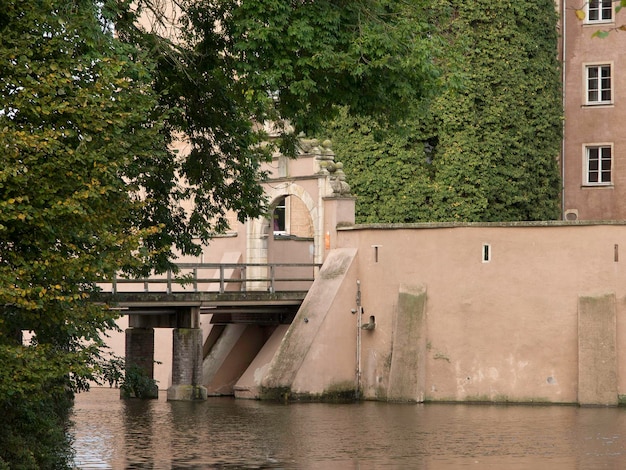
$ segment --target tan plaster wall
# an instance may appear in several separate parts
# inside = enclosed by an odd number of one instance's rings
[[[300,312],[279,343],[276,337],[271,351],[250,371],[254,376],[243,381],[252,396],[258,396],[258,387],[288,388],[295,394],[312,396],[348,390],[357,383],[357,335],[360,331],[360,384],[365,399],[416,401],[492,401],[615,404],[619,395],[626,395],[626,289],[626,224],[571,224],[555,222],[531,224],[500,224],[385,226],[353,226],[337,231],[336,245]],[[422,289],[425,294],[423,313],[403,307],[400,294]],[[371,331],[357,330],[357,280],[360,286],[363,324],[373,315],[377,325]],[[156,330],[166,334],[165,342],[156,338],[155,350],[171,352],[171,330]],[[250,358],[249,348],[240,345],[232,349],[233,361],[240,352]],[[490,261],[484,262],[484,244],[490,246]],[[164,367],[169,370],[172,361],[165,358]]]
[[[617,375],[618,394],[626,391],[626,370],[620,356],[626,353],[623,316],[626,311],[626,257],[615,262],[615,244],[626,250],[626,228],[622,225],[571,226],[561,225],[511,227],[494,225],[489,226],[442,226],[435,228],[358,228],[339,232],[339,245],[358,248],[357,278],[361,281],[362,301],[366,316],[376,315],[376,329],[362,335],[362,376],[364,397],[378,398],[388,379],[388,372],[393,352],[393,342],[399,287],[404,283],[424,286],[427,292],[426,309],[426,359],[425,400],[452,400],[548,402],[576,402],[578,398],[578,297],[614,294],[616,299]],[[352,355],[349,328],[343,328],[346,346],[334,354],[348,357]],[[492,259],[488,262],[483,262],[483,244],[490,244]],[[377,263],[373,246],[379,246]]]

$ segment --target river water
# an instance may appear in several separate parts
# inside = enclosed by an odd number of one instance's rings
[[[73,430],[76,468],[85,469],[387,469],[605,469],[626,469],[626,408],[581,408],[573,406],[528,406],[433,404],[422,405],[369,402],[354,404],[282,404],[224,398],[209,398],[205,403],[168,402],[163,398],[151,401],[120,401],[118,390],[105,388],[78,395],[74,409]]]

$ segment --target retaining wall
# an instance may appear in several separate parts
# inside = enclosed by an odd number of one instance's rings
[[[319,360],[300,361],[296,375],[309,378],[298,383],[298,394],[330,392],[350,385],[349,377],[337,378],[336,365],[351,360],[364,398],[399,401],[459,401],[571,403],[590,405],[615,405],[626,392],[626,286],[626,226],[619,224],[572,224],[556,222],[531,224],[408,225],[353,226],[338,230],[337,247],[356,249],[356,256],[333,299],[333,307],[324,314],[324,331],[332,332],[333,342],[317,331],[309,349],[318,351]],[[375,317],[374,329],[357,329],[357,314],[352,312],[360,305],[363,309],[362,322]],[[298,363],[283,356],[293,349],[284,344],[274,359],[277,364]],[[283,341],[312,329],[294,321],[293,330]]]

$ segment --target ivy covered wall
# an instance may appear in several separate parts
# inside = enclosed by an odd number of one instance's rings
[[[431,22],[442,38],[440,57],[436,59],[441,71],[441,85],[430,97],[415,105],[413,114],[402,123],[392,127],[369,120],[356,120],[345,114],[328,125],[335,151],[343,162],[348,180],[357,196],[357,222],[475,221],[548,220],[560,217],[560,174],[558,162],[561,139],[562,108],[560,70],[557,55],[557,14],[553,0],[532,0],[521,2],[498,0],[435,1]]]

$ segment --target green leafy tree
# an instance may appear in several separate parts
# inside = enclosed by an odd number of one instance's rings
[[[6,423],[0,430],[0,468],[63,468],[70,458],[62,430],[73,393],[84,389],[97,371],[103,332],[115,324],[112,313],[88,301],[98,282],[109,278],[118,269],[135,274],[168,268],[177,253],[198,254],[198,243],[226,228],[226,211],[236,211],[241,219],[264,214],[260,165],[273,149],[262,144],[267,136],[258,124],[270,119],[291,120],[293,127],[282,126],[282,146],[293,153],[296,134],[313,127],[331,110],[330,101],[348,105],[353,112],[385,113],[396,99],[418,97],[430,72],[427,36],[409,25],[419,12],[418,2],[396,2],[182,1],[163,11],[161,2],[113,0],[43,0],[35,2],[0,0],[0,405]],[[182,139],[184,152],[176,153],[173,143]],[[26,344],[22,336],[23,330],[31,333]]]
[[[146,253],[140,241],[158,230],[157,226],[143,228],[137,221],[146,209],[139,196],[140,175],[134,169],[165,156],[161,117],[151,85],[151,67],[135,49],[118,41],[105,28],[96,3],[87,0],[24,2],[1,0],[0,7],[0,411],[7,421],[0,431],[0,462],[15,468],[58,468],[69,455],[58,436],[63,434],[63,423],[72,392],[84,389],[95,369],[103,330],[113,327],[113,314],[87,301],[97,282],[108,278],[121,266],[131,266],[134,254]],[[33,337],[24,345],[21,331],[30,331]]]
[[[436,95],[427,97],[406,120],[403,126],[386,127],[344,117],[332,123],[336,152],[345,164],[345,172],[359,200],[357,204],[357,221],[373,222],[550,220],[560,216],[560,182],[558,159],[560,148],[562,111],[560,73],[557,58],[556,12],[552,0],[537,0],[522,2],[472,0],[437,2],[432,21],[444,43],[437,61],[442,71],[441,87]]]
[[[168,198],[175,204],[166,210],[159,202],[153,209],[155,214],[164,211],[172,215],[164,221],[166,237],[184,253],[194,253],[193,236],[207,242],[212,233],[226,228],[225,214],[230,210],[237,212],[242,220],[264,214],[263,197],[257,182],[264,177],[259,164],[271,155],[274,146],[266,144],[269,136],[258,123],[272,122],[280,138],[275,141],[285,154],[294,155],[299,133],[313,133],[323,121],[336,113],[336,104],[345,105],[352,115],[369,114],[392,122],[402,116],[403,104],[418,100],[433,83],[435,74],[431,58],[434,41],[425,18],[426,0],[398,1],[314,1],[259,0],[242,2],[231,0],[185,0],[178,3],[180,12],[164,12],[159,1],[139,0],[132,15],[127,9],[114,11],[117,31],[122,39],[155,57],[158,62],[155,84],[162,107],[170,112],[165,132],[172,141],[182,134],[187,135],[190,153],[174,170],[188,183],[188,188],[165,187],[155,202]],[[192,196],[195,203],[187,219],[174,207]],[[164,240],[160,232],[146,242],[153,250]],[[151,18],[150,22],[139,22],[138,18]],[[167,21],[175,18],[175,28]],[[167,252],[159,264],[164,264]]]

